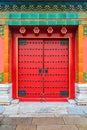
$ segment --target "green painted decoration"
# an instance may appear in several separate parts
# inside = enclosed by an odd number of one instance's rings
[[[4,73],[2,71],[0,74],[0,82],[3,82],[4,80]]]
[[[83,34],[86,35],[87,35],[87,26],[86,24],[83,28]]]
[[[0,26],[0,36],[4,36],[4,27],[2,26]]]
[[[87,82],[87,72],[83,72],[84,83],[85,82]]]

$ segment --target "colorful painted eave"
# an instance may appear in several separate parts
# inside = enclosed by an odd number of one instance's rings
[[[86,0],[61,0],[61,3],[60,0],[0,0],[0,11],[20,11],[18,12],[23,11],[42,11],[40,10],[45,11],[77,11],[75,12],[83,11],[87,11],[87,2],[84,1]]]
[[[7,25],[72,25],[87,24],[87,2],[55,2],[45,2],[47,3],[41,2],[8,2],[4,1],[6,2],[0,2],[0,24],[2,25],[6,24]]]
[[[87,11],[87,2],[54,2],[56,1],[52,2],[28,2],[24,1],[26,2],[0,2],[0,11],[20,11],[18,12],[23,11],[42,11],[40,10],[47,11],[77,11],[75,12],[83,11]]]

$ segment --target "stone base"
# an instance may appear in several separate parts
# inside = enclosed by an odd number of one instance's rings
[[[5,105],[9,105],[11,103],[12,97],[12,84],[0,84],[0,104]]]
[[[71,104],[76,104],[76,101],[74,100],[69,99],[68,102]]]
[[[76,98],[76,103],[79,105],[87,105],[87,84],[83,84],[77,83],[75,84],[76,90],[76,95],[75,100]]]
[[[12,104],[18,104],[19,103],[19,99],[14,99],[16,100],[12,100],[11,103]]]

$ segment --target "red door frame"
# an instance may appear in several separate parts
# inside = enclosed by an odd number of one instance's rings
[[[64,36],[58,36],[60,37],[56,36],[53,36],[51,37],[47,35],[48,36],[38,36],[40,37],[34,36],[21,36],[21,34],[14,32],[12,36],[12,82],[13,86],[12,87],[12,91],[13,99],[18,99],[21,101],[29,101],[29,99],[27,99],[27,100],[23,98],[21,99],[19,99],[18,95],[18,38],[41,38],[39,39],[43,38],[41,39],[47,38],[45,39],[49,38],[53,38],[51,39],[55,38],[57,39],[61,38],[65,39],[63,38],[68,38],[69,40],[69,97],[67,99],[63,98],[65,99],[61,98],[63,99],[53,100],[56,101],[68,101],[68,99],[74,99],[75,97],[75,37],[73,32],[72,35]]]

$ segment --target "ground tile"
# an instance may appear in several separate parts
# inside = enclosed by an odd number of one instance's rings
[[[6,115],[17,114],[19,109],[19,104],[12,104],[8,106],[5,106],[5,112],[4,110],[3,115]]]
[[[76,114],[80,115],[84,115],[85,114],[81,108],[77,107],[68,107],[67,110],[69,114],[75,114],[78,115]]]
[[[0,117],[0,123],[2,121],[3,117]]]
[[[32,123],[32,124],[36,124],[39,125],[37,124],[41,125],[45,124],[46,125],[51,124],[49,125],[56,124],[64,124],[63,118],[61,117],[55,118],[57,117],[48,118],[50,117],[44,118],[45,117],[41,118],[33,118]]]
[[[78,130],[78,128],[74,125],[48,125],[44,126],[37,126],[37,130]]]
[[[31,114],[27,114],[27,116],[32,117],[55,117],[55,114],[53,113],[29,113]]]
[[[18,125],[16,128],[16,130],[36,130],[36,126],[23,125]]]
[[[80,124],[76,126],[79,128],[77,129],[82,130],[87,130],[87,125]]]
[[[57,108],[56,110],[56,114],[68,114],[67,109],[65,108],[63,109],[59,108],[61,109]]]
[[[84,113],[87,114],[87,108],[83,108]]]
[[[13,117],[5,117],[1,122],[1,124],[12,125],[16,125],[25,124],[23,125],[27,124],[25,125],[30,124],[31,124],[32,120],[32,118],[27,118]]]
[[[87,118],[83,117],[63,117],[65,124],[87,124]]]
[[[9,125],[11,126],[7,125],[0,125],[0,130],[15,130],[16,128],[16,126],[13,126]]]
[[[0,106],[0,113],[1,115],[4,111],[6,109],[2,106]]]

